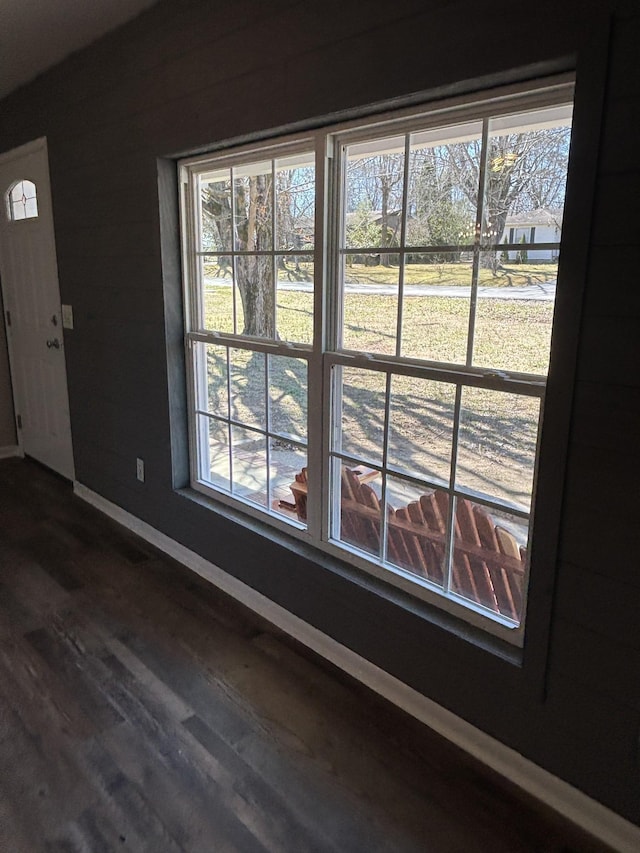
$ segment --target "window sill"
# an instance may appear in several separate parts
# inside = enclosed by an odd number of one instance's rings
[[[523,648],[512,643],[443,609],[436,604],[424,600],[350,563],[324,551],[296,536],[230,505],[214,499],[190,487],[177,489],[177,494],[224,519],[265,539],[270,543],[286,550],[304,560],[309,561],[354,587],[377,596],[427,624],[437,631],[442,631],[517,668],[521,668],[523,663]]]

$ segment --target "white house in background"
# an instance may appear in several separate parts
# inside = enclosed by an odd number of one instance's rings
[[[531,243],[559,243],[561,232],[563,210],[551,208],[540,208],[536,210],[507,216],[503,238],[503,242],[513,244],[522,242]],[[556,260],[559,253],[557,249],[527,249],[527,257],[529,261]],[[519,250],[509,250],[508,254],[509,260],[515,260]]]

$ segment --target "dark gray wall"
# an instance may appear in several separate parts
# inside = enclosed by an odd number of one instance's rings
[[[67,358],[77,477],[82,483],[213,561],[376,664],[632,820],[639,823],[638,756],[640,634],[637,630],[640,454],[636,441],[639,403],[637,324],[640,302],[634,269],[639,233],[635,214],[640,187],[636,126],[640,126],[640,77],[637,60],[640,20],[636,3],[537,2],[533,4],[360,0],[166,1],[0,103],[0,151],[45,134],[48,138],[62,301],[74,306],[75,330],[67,334]],[[576,66],[576,117],[559,300],[541,470],[527,639],[522,660],[462,635],[455,626],[335,564],[323,566],[298,544],[264,540],[256,523],[241,527],[232,513],[210,511],[174,491],[184,478],[179,279],[176,254],[174,170],[166,158],[229,139],[447,85],[471,92],[489,83],[530,77],[534,63],[540,72]],[[135,480],[135,456],[146,459],[147,483]]]

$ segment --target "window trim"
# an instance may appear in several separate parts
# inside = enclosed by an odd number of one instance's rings
[[[232,140],[214,151],[179,161],[181,196],[180,215],[185,294],[185,330],[191,487],[207,497],[234,508],[282,532],[307,542],[314,548],[351,565],[427,603],[516,646],[523,646],[526,621],[530,558],[527,562],[522,620],[519,627],[464,598],[447,597],[428,588],[424,595],[418,578],[405,579],[351,551],[347,543],[335,547],[329,539],[328,466],[321,463],[329,460],[330,393],[318,394],[323,403],[322,418],[308,421],[308,464],[322,474],[309,488],[312,510],[305,530],[222,492],[214,492],[197,481],[195,437],[191,423],[195,408],[190,339],[243,347],[271,353],[296,356],[298,347],[273,341],[189,330],[191,297],[188,290],[196,287],[197,275],[185,236],[196,223],[194,195],[189,206],[188,179],[204,163],[213,171],[216,162],[225,161],[225,165],[282,156],[308,146],[317,152],[316,166],[315,317],[314,322],[315,346],[307,349],[309,399],[320,384],[327,390],[332,365],[338,362],[380,368],[386,373],[412,374],[412,366],[393,356],[361,355],[354,351],[330,349],[335,316],[327,307],[336,299],[340,281],[336,269],[328,270],[330,260],[339,264],[339,222],[329,225],[329,211],[334,209],[340,172],[329,165],[342,144],[352,138],[362,139],[364,128],[372,138],[379,137],[388,128],[397,136],[420,124],[421,130],[447,123],[488,117],[498,111],[504,115],[573,101],[574,74],[563,74],[537,81],[511,85],[436,102],[361,117],[321,127],[313,131],[234,145]],[[523,374],[500,377],[497,370],[465,366],[464,385],[501,390],[511,389],[541,399],[541,408],[536,447],[536,471],[539,465],[546,382],[541,382],[539,376]],[[451,381],[453,376],[463,376],[459,366],[421,360],[420,374]],[[537,496],[534,490],[531,501],[530,524],[534,531]],[[546,248],[543,243],[528,248]]]

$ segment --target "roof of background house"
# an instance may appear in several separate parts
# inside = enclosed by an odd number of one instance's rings
[[[538,209],[508,216],[505,224],[507,227],[528,226],[542,226],[546,225],[551,226],[561,226],[563,217],[563,211],[559,208],[538,208]]]

